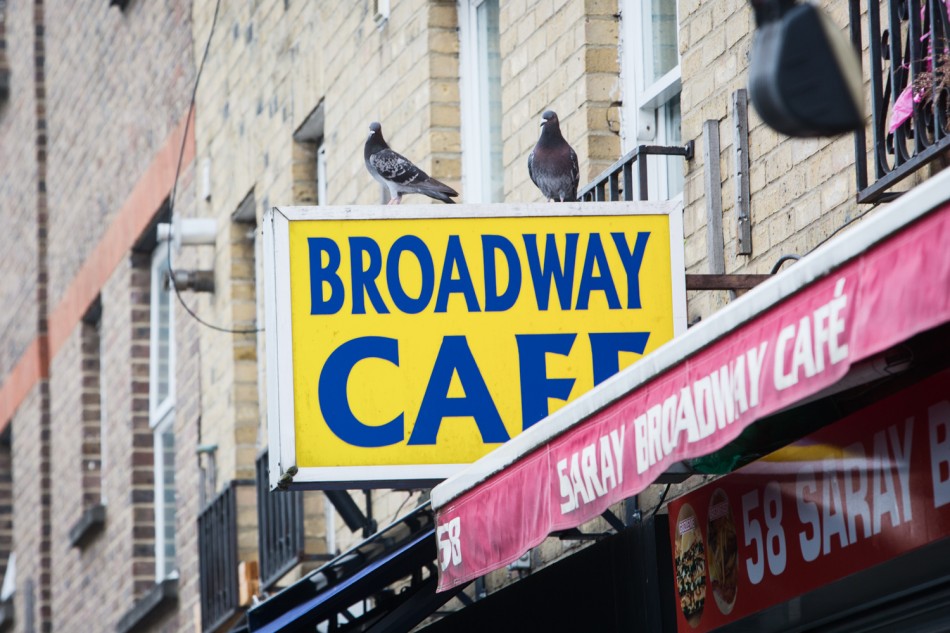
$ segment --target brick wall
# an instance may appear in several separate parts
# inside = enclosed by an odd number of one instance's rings
[[[117,371],[126,366],[129,383],[129,406],[126,413],[130,429],[130,442],[122,447],[125,454],[121,460],[127,464],[127,487],[117,495],[117,504],[129,503],[131,511],[131,554],[126,572],[131,580],[132,593],[130,603],[144,595],[154,584],[156,563],[154,550],[156,523],[155,511],[154,438],[150,425],[149,408],[150,344],[151,252],[147,252],[133,252],[129,259],[128,297],[127,310],[118,326],[130,330],[128,355],[117,359],[114,367]]]
[[[150,253],[129,253],[102,289],[101,419],[102,499],[106,507],[106,528],[89,538],[82,547],[70,547],[68,532],[82,514],[83,464],[82,420],[83,414],[83,328],[77,328],[54,359],[52,371],[53,416],[60,430],[52,436],[53,464],[53,502],[58,512],[52,525],[53,559],[52,615],[54,630],[82,630],[89,621],[102,623],[102,630],[113,630],[119,619],[155,584],[153,466],[153,436],[148,419]],[[179,527],[177,541],[181,596],[179,607],[147,630],[191,630],[192,611],[197,601],[197,558],[196,531],[198,474],[194,448],[197,443],[197,358],[194,352],[196,333],[180,309],[175,315],[178,347],[176,418],[176,484],[179,489],[177,515]],[[192,183],[190,170],[182,181]]]
[[[56,483],[52,488],[51,493],[57,519],[52,524],[52,555],[55,575],[59,578],[70,579],[68,585],[53,582],[52,594],[53,629],[60,630],[61,617],[70,612],[83,612],[83,602],[91,597],[75,590],[76,584],[89,572],[83,568],[83,556],[70,547],[69,529],[80,520],[84,510],[82,457],[83,407],[82,338],[77,330],[77,336],[72,337],[53,360],[51,367],[51,386],[53,394],[51,416],[57,423],[57,431],[50,439],[51,450],[54,457],[51,466],[51,478]],[[22,515],[23,506],[17,506],[16,520]],[[16,479],[18,489],[22,480]],[[19,541],[16,546],[21,550]]]
[[[4,333],[0,343],[0,376],[8,376],[35,337],[37,306],[35,269],[37,258],[36,214],[38,191],[36,186],[37,164],[35,143],[37,131],[34,86],[34,32],[32,3],[7,3],[4,12],[5,58],[10,68],[11,88],[8,101],[0,102],[0,136],[3,146],[0,156],[0,216],[5,220],[0,253],[0,268],[4,273],[0,278],[0,330]]]
[[[42,528],[44,521],[41,500],[40,466],[42,458],[41,441],[42,393],[47,387],[45,381],[35,387],[17,411],[13,421],[13,500],[14,508],[13,537],[14,547],[17,554],[16,571],[16,592],[14,596],[15,631],[28,631],[27,624],[33,622],[33,631],[41,631],[44,615],[40,601],[39,588],[44,580],[48,580],[42,567]],[[32,591],[28,590],[28,585],[32,585]]]
[[[166,3],[131,3],[125,12],[106,3],[86,1],[82,7],[48,5],[43,13],[46,72],[44,90],[48,135],[49,275],[49,309],[56,318],[50,386],[53,426],[58,430],[51,435],[52,496],[56,514],[51,524],[52,592],[44,604],[43,585],[37,581],[37,608],[56,630],[82,630],[95,621],[108,631],[155,583],[154,542],[153,438],[148,419],[149,257],[130,252],[138,233],[168,194],[181,140],[175,141],[187,108],[193,76],[190,1]],[[154,623],[154,630],[190,630],[198,591],[195,534],[197,476],[195,457],[197,408],[195,331],[185,324],[177,331],[179,400],[176,409],[177,484],[184,492],[178,509],[180,589],[180,610]],[[106,528],[79,547],[70,547],[68,531],[99,494],[89,463],[96,463],[95,389],[102,390],[101,492],[106,508]],[[103,304],[101,383],[96,385],[90,357],[94,340],[79,319],[97,293]],[[185,210],[194,212],[193,179],[187,160],[178,200]],[[37,565],[18,539],[16,547],[28,569]]]
[[[749,105],[749,148],[752,231],[752,255],[737,255],[735,152],[732,98],[735,91],[746,88],[754,22],[749,3],[736,0],[715,0],[711,2],[680,0],[679,7],[682,84],[683,140],[696,140],[695,158],[687,163],[685,193],[686,264],[688,272],[709,272],[706,256],[706,195],[703,182],[704,166],[702,125],[707,119],[719,122],[721,152],[719,158],[722,177],[722,202],[726,273],[767,273],[782,254],[806,255],[838,228],[872,208],[856,204],[853,139],[849,134],[833,139],[790,139],[766,127]],[[729,301],[725,293],[692,293],[689,304],[690,320],[709,314]],[[848,22],[847,5],[823,3],[845,35]]]
[[[124,11],[97,0],[84,0],[77,4],[50,3],[47,10],[48,117],[50,142],[49,169],[55,178],[50,187],[50,298],[55,306],[82,263],[86,260],[163,143],[187,110],[193,79],[193,51],[190,26],[191,2],[185,0],[157,3],[132,1]]]
[[[543,198],[527,174],[527,157],[539,138],[541,113],[550,108],[558,113],[562,133],[578,154],[582,186],[620,157],[620,136],[610,129],[608,116],[613,105],[620,99],[617,2],[613,0],[545,0],[541,2],[516,0],[501,3],[500,25],[501,35],[503,127],[506,202],[542,202]]]

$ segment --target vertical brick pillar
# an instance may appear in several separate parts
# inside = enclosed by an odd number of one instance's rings
[[[12,452],[10,432],[11,427],[9,424],[6,432],[0,434],[0,579],[5,576],[10,554],[13,550],[13,523]]]
[[[101,496],[101,372],[99,319],[84,319],[81,325],[81,372],[82,392],[81,396],[82,410],[81,415],[82,425],[81,444],[82,504],[84,510],[101,503]]]
[[[155,585],[155,557],[154,462],[154,438],[149,425],[149,381],[151,254],[147,252],[133,252],[131,256],[130,300],[131,356],[131,408],[130,412],[132,432],[131,462],[129,488],[129,498],[133,514],[132,530],[133,554],[130,571],[133,579],[133,594],[137,600]]]
[[[9,98],[10,70],[6,54],[6,4],[7,0],[0,0],[0,105]]]
[[[51,474],[50,464],[51,446],[50,440],[51,402],[49,378],[50,356],[48,333],[49,300],[48,295],[48,237],[49,215],[47,195],[47,148],[48,136],[46,112],[45,35],[45,16],[43,0],[34,0],[34,86],[36,125],[37,195],[37,217],[36,221],[37,239],[36,285],[37,301],[37,331],[39,347],[40,380],[38,385],[40,401],[39,494],[40,515],[39,568],[36,607],[38,630],[45,632],[52,630],[51,596]]]

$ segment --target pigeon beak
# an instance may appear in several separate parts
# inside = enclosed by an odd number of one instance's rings
[[[542,127],[549,121],[546,119],[542,119],[540,125]]]

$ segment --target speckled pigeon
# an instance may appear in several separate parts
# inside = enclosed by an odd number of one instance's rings
[[[528,169],[531,179],[538,187],[548,201],[556,201],[567,202],[576,200],[579,177],[578,159],[575,152],[561,135],[557,114],[549,109],[542,114],[540,138],[528,158]]]
[[[390,148],[383,137],[380,124],[374,121],[370,126],[370,132],[364,147],[364,158],[367,169],[374,178],[389,189],[391,197],[390,204],[400,204],[403,195],[409,193],[420,193],[447,203],[455,203],[450,197],[459,195],[454,189],[429,176],[410,161]]]

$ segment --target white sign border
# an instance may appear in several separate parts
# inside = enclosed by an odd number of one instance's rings
[[[687,330],[687,318],[682,195],[669,201],[653,202],[645,201],[521,204],[335,206],[331,207],[298,206],[275,207],[265,211],[263,220],[267,377],[267,399],[270,487],[286,489],[351,489],[376,487],[403,488],[433,485],[460,471],[470,464],[437,464],[298,468],[296,464],[290,274],[289,226],[292,221],[447,219],[540,217],[582,217],[664,215],[669,216],[670,260],[672,288],[674,338]]]

